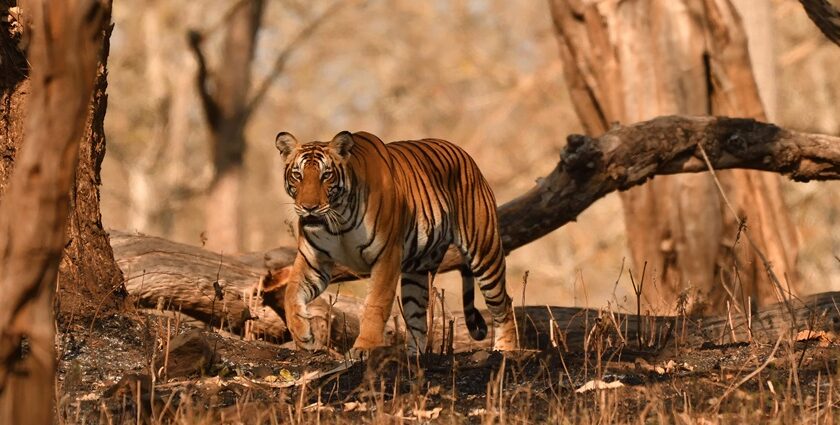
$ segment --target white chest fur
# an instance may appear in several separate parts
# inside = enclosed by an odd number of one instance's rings
[[[346,266],[355,271],[364,273],[369,272],[378,254],[382,248],[382,242],[375,239],[371,240],[371,235],[364,226],[360,226],[340,235],[331,234],[324,227],[303,227],[302,232],[310,248],[322,255],[326,255],[335,262]]]

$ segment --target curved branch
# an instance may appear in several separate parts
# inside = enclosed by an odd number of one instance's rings
[[[753,120],[718,117],[699,117],[667,116],[627,126],[618,126],[597,139],[572,134],[556,168],[527,193],[499,207],[501,231],[506,250],[510,251],[536,239],[574,219],[594,202],[610,192],[629,189],[659,175],[708,171],[697,145],[704,147],[715,170],[738,168],[775,172],[797,181],[840,179],[840,138],[785,130],[774,125]]]
[[[828,39],[840,46],[840,11],[828,0],[800,0],[808,16]]]
[[[326,22],[348,3],[344,1],[336,1],[302,28],[283,49],[275,59],[270,72],[260,83],[255,90],[253,95],[245,107],[243,113],[244,117],[250,116],[253,112],[261,103],[271,86],[284,70],[286,65],[294,52]]]
[[[219,105],[210,93],[211,77],[208,70],[207,63],[201,44],[203,40],[203,36],[197,31],[192,30],[188,32],[188,44],[195,56],[198,68],[196,75],[196,83],[208,124],[212,126],[219,124],[221,114]]]
[[[548,175],[539,179],[536,186],[524,194],[502,205],[498,209],[500,228],[505,249],[507,253],[545,235],[571,221],[597,200],[614,191],[622,191],[643,183],[657,175],[704,172],[708,170],[697,145],[702,145],[715,169],[743,168],[780,173],[796,181],[840,179],[840,138],[816,134],[800,133],[750,119],[711,117],[666,116],[627,126],[617,126],[598,138],[570,134],[557,167]],[[279,248],[265,253],[266,265],[273,273],[292,264],[296,250],[291,248]],[[440,268],[441,272],[457,268],[462,261],[458,253],[451,248]],[[333,281],[356,280],[358,276],[345,268],[337,267]]]

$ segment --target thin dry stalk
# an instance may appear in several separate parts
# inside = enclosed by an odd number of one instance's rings
[[[640,350],[642,349],[642,334],[641,305],[641,296],[643,291],[644,279],[645,279],[647,262],[645,261],[643,265],[643,269],[641,279],[638,285],[637,285],[632,272],[632,269],[628,269],[629,274],[636,300],[636,305],[637,309],[636,314],[637,325],[639,329],[637,333],[637,343]]]
[[[440,300],[440,304],[442,317],[442,337],[440,350],[440,354],[443,355],[445,351],[447,340],[447,330],[446,325],[447,321],[445,303],[445,289],[441,288]]]
[[[171,333],[171,318],[167,316],[167,327],[166,331],[165,352],[164,357],[163,372],[166,380],[168,378],[168,364],[170,347]]]
[[[733,343],[739,342],[738,341],[738,340],[734,330],[734,326],[732,320],[731,309],[731,305],[728,299],[726,303],[727,307],[727,315],[728,325],[730,332],[730,336]]]
[[[429,272],[428,283],[428,287],[427,289],[429,298],[427,302],[427,331],[426,346],[425,348],[426,354],[431,354],[434,340],[435,310],[435,302],[436,292],[434,286],[434,280],[432,274]]]

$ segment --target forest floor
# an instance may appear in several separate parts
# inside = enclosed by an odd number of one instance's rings
[[[403,350],[388,347],[373,352],[366,360],[354,363],[327,351],[309,353],[262,341],[250,341],[180,322],[177,318],[136,311],[113,313],[89,322],[64,315],[59,317],[59,415],[61,423],[367,423],[425,422],[446,423],[748,423],[834,423],[840,394],[834,384],[840,359],[840,345],[832,332],[783,337],[774,344],[742,343],[661,349],[655,352],[634,350],[634,342],[592,353],[524,350],[508,353],[478,351],[408,358]]]

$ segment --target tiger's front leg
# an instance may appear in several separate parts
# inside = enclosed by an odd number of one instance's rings
[[[304,249],[300,249],[296,258],[284,296],[285,319],[289,330],[297,346],[307,350],[314,350],[322,348],[322,343],[316,339],[312,331],[310,320],[312,317],[308,310],[308,303],[319,296],[326,288],[329,282],[333,264],[328,261],[319,260],[315,255],[310,256],[305,254]]]
[[[364,310],[360,322],[360,332],[354,344],[353,349],[356,353],[384,345],[384,332],[386,323],[390,316],[396,293],[396,289],[401,273],[401,249],[395,248],[383,248],[386,250],[372,268],[371,273],[372,284],[365,301]]]

